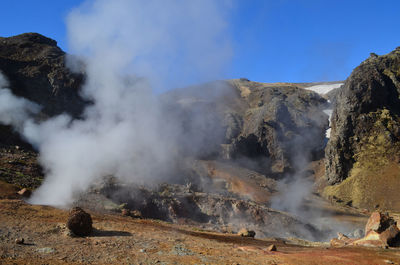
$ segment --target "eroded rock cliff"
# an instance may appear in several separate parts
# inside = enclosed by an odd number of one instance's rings
[[[331,137],[326,149],[326,176],[329,184],[337,184],[326,189],[326,195],[337,198],[358,207],[396,209],[400,209],[400,198],[396,189],[400,184],[399,178],[400,132],[400,47],[388,54],[381,56],[373,55],[358,66],[352,73],[338,94],[336,105],[333,112]]]

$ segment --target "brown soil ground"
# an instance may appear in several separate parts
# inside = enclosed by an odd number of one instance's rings
[[[95,229],[94,233],[90,237],[81,238],[69,236],[65,227],[68,211],[47,206],[31,205],[19,199],[1,199],[0,204],[0,264],[336,264],[400,264],[400,251],[393,249],[359,248],[330,248],[328,244],[321,243],[313,244],[313,247],[292,244],[288,241],[276,239],[261,239],[245,238],[231,234],[226,234],[204,231],[192,226],[178,225],[152,220],[135,219],[118,215],[99,214],[91,212]],[[270,244],[276,244],[278,251],[272,253],[266,249]],[[25,243],[21,245],[15,243],[15,238],[25,238]]]
[[[34,188],[39,185],[42,178],[41,170],[36,165],[36,155],[32,152],[15,149],[0,149],[0,264],[336,264],[400,264],[400,252],[396,249],[359,248],[332,248],[326,243],[311,243],[300,240],[262,239],[245,238],[229,233],[219,233],[202,230],[198,227],[179,224],[172,224],[155,220],[135,219],[117,214],[106,214],[91,212],[93,218],[95,230],[91,236],[83,238],[71,237],[65,227],[68,211],[47,206],[31,205],[24,202],[16,193],[22,187]],[[249,179],[247,172],[240,172],[235,168],[213,165],[215,177],[225,179],[233,191],[242,194],[247,191],[257,195],[273,189],[273,183],[259,183],[259,178],[255,175]],[[320,204],[312,203],[312,207],[318,207],[327,212],[328,215],[342,221],[361,224],[366,222],[366,216],[348,207],[333,206],[319,198],[310,198],[311,202],[319,200]],[[279,251],[271,252],[266,249],[274,243]],[[24,244],[15,244],[16,238],[24,238]],[[266,200],[261,196],[254,196],[261,201]]]

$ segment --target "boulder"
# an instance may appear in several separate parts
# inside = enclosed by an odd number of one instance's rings
[[[367,222],[366,226],[365,227],[365,234],[367,234],[371,231],[375,231],[376,232],[381,233],[393,225],[396,225],[396,221],[391,217],[387,214],[382,213],[378,211],[374,211],[371,215]]]
[[[22,189],[17,192],[20,196],[25,197],[29,197],[31,195],[31,191],[26,188],[24,188]]]
[[[74,235],[81,236],[87,236],[91,233],[93,229],[92,224],[92,219],[90,215],[91,214],[89,214],[79,207],[75,207],[70,211],[67,223],[67,227]]]
[[[344,246],[352,244],[356,239],[350,238],[345,235],[341,233],[338,233],[338,237],[336,238],[331,239],[330,244],[333,247],[344,247]]]
[[[382,242],[389,246],[394,246],[398,244],[399,239],[398,237],[400,233],[400,231],[397,227],[396,224],[392,224],[385,230],[380,234],[380,237],[379,237]]]
[[[239,230],[238,235],[239,235],[243,237],[250,237],[254,238],[256,233],[254,232],[256,231],[245,229],[247,228],[243,228]]]
[[[351,244],[357,246],[376,247],[386,247],[387,245],[386,243],[381,240],[380,235],[378,232],[374,231],[369,231],[366,235],[366,236],[360,239],[356,240]]]
[[[399,244],[400,240],[399,241],[400,230],[398,229],[396,221],[390,216],[388,214],[384,214],[380,212],[375,212],[371,214],[365,228],[366,234],[363,238],[351,239],[344,235],[338,232],[338,238],[332,239],[330,243],[332,247],[342,247],[348,245],[362,246],[373,247],[383,247],[396,246]]]
[[[267,248],[267,251],[277,251],[277,247],[273,244],[271,245]]]

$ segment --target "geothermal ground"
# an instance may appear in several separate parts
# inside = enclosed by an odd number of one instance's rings
[[[400,175],[400,96],[400,48],[384,56],[373,55],[360,65],[345,82],[315,83],[258,83],[245,78],[212,82],[155,95],[142,80],[130,76],[121,79],[119,75],[109,78],[110,69],[96,67],[103,56],[87,63],[87,73],[73,73],[66,67],[67,57],[55,41],[34,33],[29,33],[0,40],[0,103],[0,264],[7,264],[268,264],[400,264],[400,227],[398,190]],[[78,225],[82,216],[91,225],[87,214],[79,210],[69,211],[77,205],[92,215],[94,230],[81,237],[73,237],[71,224]],[[82,91],[88,98],[80,98]]]
[[[115,214],[100,214],[91,212],[95,230],[91,236],[82,238],[69,236],[65,227],[68,211],[46,206],[30,205],[18,199],[1,199],[0,204],[0,264],[159,264],[400,264],[400,253],[395,249],[350,247],[340,248],[331,248],[328,243],[314,243],[293,239],[266,238],[262,239],[246,238],[230,233],[219,233],[200,229],[194,226],[173,224],[155,220],[135,219]],[[24,238],[24,244],[15,244],[16,238]],[[268,247],[272,244],[276,245],[277,251],[269,251]],[[8,191],[2,183],[2,197]]]
[[[400,264],[400,254],[396,248],[383,248],[347,247],[337,248],[331,247],[329,242],[314,242],[293,238],[264,237],[248,238],[237,235],[237,231],[242,228],[238,223],[225,227],[193,222],[193,218],[177,218],[174,223],[151,219],[124,216],[115,204],[108,209],[95,207],[96,202],[82,199],[79,203],[93,209],[89,211],[93,219],[94,232],[88,237],[72,237],[66,227],[68,209],[58,209],[54,207],[28,204],[17,193],[21,187],[34,187],[35,183],[29,182],[23,174],[29,174],[34,176],[34,172],[26,171],[35,162],[36,156],[28,151],[2,149],[2,170],[21,178],[14,178],[14,185],[0,181],[0,264],[7,264],[210,264]],[[320,197],[315,199],[320,203],[313,202],[313,207],[318,207],[327,216],[338,223],[360,227],[365,225],[369,213],[363,213],[347,206],[341,206],[323,201]],[[225,181],[236,183],[235,192],[240,193],[259,187],[252,182],[225,173]],[[223,169],[214,166],[214,176]],[[24,244],[17,244],[15,240],[24,238]],[[271,245],[276,245],[277,251],[268,250]],[[40,170],[37,174],[40,183]],[[265,198],[256,196],[255,200]],[[258,194],[253,189],[251,194]]]

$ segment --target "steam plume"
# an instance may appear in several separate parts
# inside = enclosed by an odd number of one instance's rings
[[[8,87],[8,82],[4,76],[0,71],[0,124],[10,125],[18,130],[22,128],[25,121],[29,119],[31,113],[36,113],[41,109],[38,105],[27,100],[22,98],[17,97],[13,95],[11,91]]]
[[[88,1],[71,12],[66,20],[70,46],[74,54],[84,61],[87,78],[82,91],[82,96],[92,101],[93,105],[86,107],[82,120],[74,120],[67,115],[61,115],[38,124],[27,118],[22,110],[33,108],[33,104],[23,100],[13,98],[11,112],[15,113],[6,123],[10,124],[19,123],[21,133],[40,151],[40,162],[45,171],[46,178],[44,183],[34,194],[30,202],[43,204],[64,205],[72,201],[75,193],[83,191],[97,178],[110,175],[129,181],[148,182],[167,177],[169,168],[173,166],[176,150],[176,141],[181,133],[174,120],[165,121],[156,94],[173,87],[186,85],[218,77],[230,57],[230,51],[222,5],[208,0],[181,1],[177,0],[165,1],[100,0]],[[72,57],[69,65],[77,65]]]

